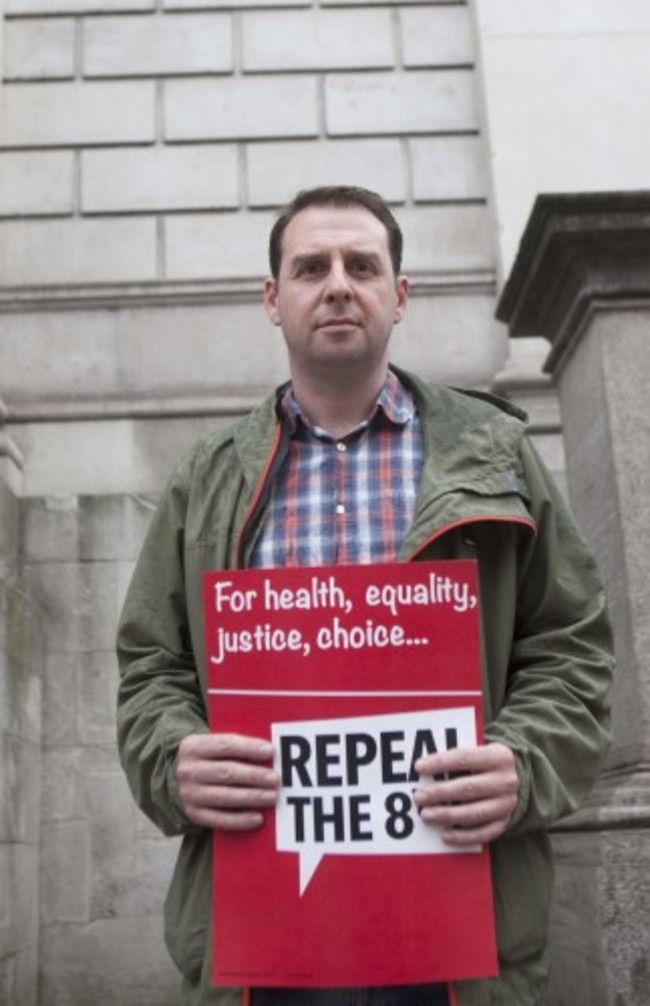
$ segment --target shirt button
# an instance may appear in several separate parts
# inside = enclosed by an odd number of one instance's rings
[[[336,443],[336,447],[337,451],[341,453],[346,451],[347,449],[346,444],[340,441]]]
[[[336,514],[341,515],[345,513],[345,507],[343,504],[340,504],[336,505],[335,510]]]

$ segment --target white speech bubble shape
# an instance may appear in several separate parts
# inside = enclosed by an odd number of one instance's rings
[[[302,897],[324,855],[399,855],[459,853],[444,843],[439,828],[423,823],[411,799],[414,788],[428,785],[427,778],[409,779],[414,753],[426,753],[422,746],[433,742],[436,750],[447,750],[453,737],[453,746],[472,747],[476,745],[475,717],[472,706],[449,709],[387,714],[376,716],[274,723],[271,728],[276,770],[284,778],[276,811],[276,851],[299,854],[299,892]],[[479,852],[480,846],[463,847],[463,852]]]
[[[304,893],[321,860],[323,853],[311,845],[299,854],[299,891],[301,898]]]

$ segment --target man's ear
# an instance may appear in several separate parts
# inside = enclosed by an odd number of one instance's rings
[[[399,323],[403,318],[407,305],[409,289],[409,281],[407,275],[401,274],[397,277],[396,284],[397,303],[395,311],[394,320],[395,324]]]
[[[278,294],[276,281],[271,277],[266,279],[264,286],[264,304],[267,315],[272,324],[279,326],[281,325],[280,313],[278,303]]]

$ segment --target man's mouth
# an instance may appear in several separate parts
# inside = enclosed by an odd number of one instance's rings
[[[331,316],[320,323],[318,327],[323,328],[357,327],[359,323],[357,320],[349,316]]]

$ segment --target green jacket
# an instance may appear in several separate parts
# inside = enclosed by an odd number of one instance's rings
[[[429,387],[402,372],[399,377],[414,390],[425,437],[425,461],[413,522],[400,551],[403,560],[477,557],[482,601],[483,683],[487,739],[505,742],[515,753],[520,780],[519,799],[511,830],[491,846],[500,978],[456,983],[459,1006],[534,1006],[542,995],[547,969],[546,947],[553,864],[545,828],[579,806],[589,790],[609,741],[608,691],[613,664],[611,639],[603,592],[594,563],[554,484],[525,434],[524,415],[501,401],[441,387]],[[177,466],[151,525],[124,606],[118,640],[121,677],[117,728],[122,761],[137,803],[164,833],[185,835],[165,906],[166,938],[170,953],[189,984],[198,983],[194,1002],[213,1006],[240,1001],[236,991],[209,989],[211,835],[186,819],[176,796],[174,762],[179,741],[189,733],[206,731],[206,688],[200,574],[206,570],[246,566],[271,483],[285,447],[273,397],[227,430],[205,436]]]

